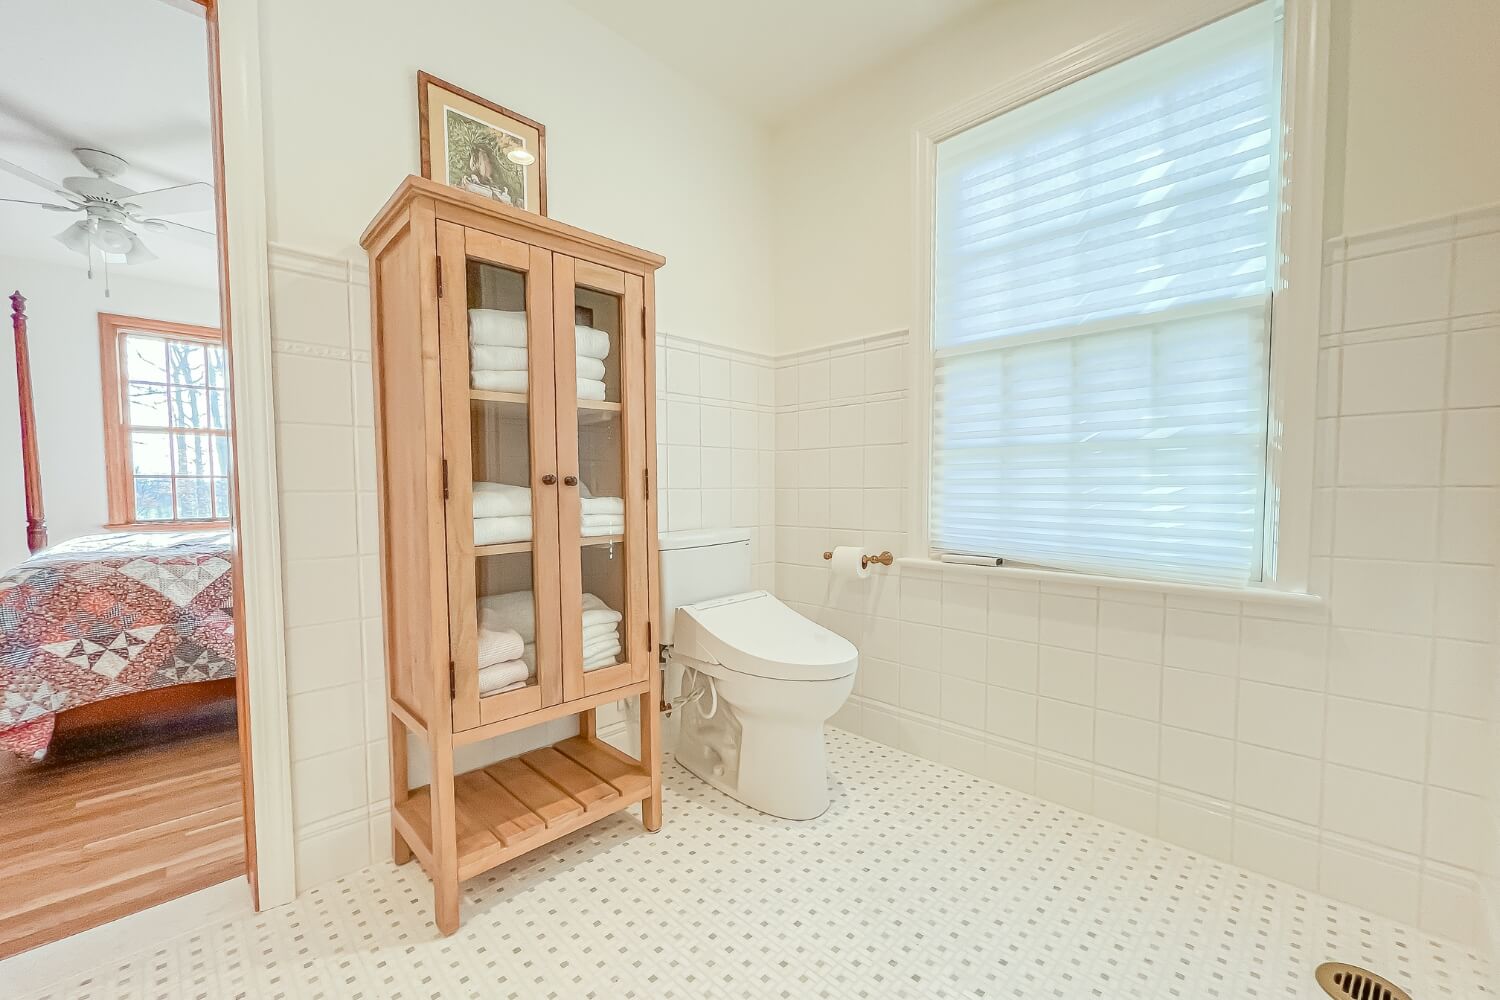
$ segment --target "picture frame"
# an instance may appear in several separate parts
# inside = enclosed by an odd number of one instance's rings
[[[545,125],[420,70],[417,75],[421,166],[421,175],[546,217],[547,213]]]

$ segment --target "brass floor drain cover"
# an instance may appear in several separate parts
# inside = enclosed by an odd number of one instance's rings
[[[1320,965],[1315,971],[1316,980],[1329,996],[1343,1000],[1412,1000],[1412,996],[1403,989],[1381,976],[1362,968],[1344,963],[1330,962]]]

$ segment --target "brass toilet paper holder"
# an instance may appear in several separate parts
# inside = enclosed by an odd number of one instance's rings
[[[870,564],[874,563],[882,565],[887,567],[892,565],[894,560],[893,554],[888,550],[886,550],[877,555],[861,555],[861,568],[868,568]],[[833,553],[830,551],[825,551],[822,556],[826,560],[831,560]]]

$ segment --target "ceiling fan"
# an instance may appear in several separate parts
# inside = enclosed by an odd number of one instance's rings
[[[217,235],[210,231],[180,223],[162,216],[213,209],[215,203],[212,185],[198,181],[139,193],[114,180],[129,164],[122,158],[93,148],[75,148],[73,153],[92,176],[72,176],[57,183],[1,158],[0,169],[40,187],[61,199],[61,203],[0,198],[0,202],[36,205],[47,211],[84,214],[55,237],[65,247],[87,257],[92,278],[93,252],[97,250],[106,267],[106,296],[108,264],[112,261],[132,265],[158,259],[141,238],[140,230],[165,233],[183,238],[199,246],[215,248]]]

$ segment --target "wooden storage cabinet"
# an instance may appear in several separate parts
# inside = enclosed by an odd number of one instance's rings
[[[647,830],[661,826],[655,545],[653,277],[663,258],[433,181],[412,177],[404,181],[361,238],[371,262],[373,356],[392,784],[393,850],[398,864],[416,857],[435,881],[436,923],[445,934],[458,928],[459,882],[639,801]],[[468,773],[454,774],[454,748],[570,715],[578,716],[578,736]],[[627,698],[639,699],[641,758],[636,759],[596,739],[594,708]],[[408,790],[408,733],[426,754],[431,785]]]

